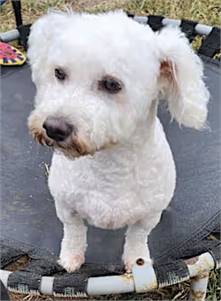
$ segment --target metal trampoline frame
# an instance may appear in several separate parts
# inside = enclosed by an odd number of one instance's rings
[[[19,285],[19,289],[14,289],[7,285],[9,276],[13,272],[5,270],[0,270],[0,279],[10,292],[24,293],[31,293],[37,295],[41,294],[50,295],[57,297],[82,297],[113,294],[130,293],[134,292],[139,293],[149,292],[159,288],[167,287],[173,284],[177,284],[190,279],[191,284],[190,295],[190,300],[199,301],[205,300],[206,293],[209,276],[209,272],[214,269],[217,269],[221,267],[221,262],[215,260],[209,252],[208,252],[184,261],[187,268],[189,276],[182,278],[176,277],[172,270],[170,276],[171,278],[169,282],[162,283],[159,285],[155,271],[153,266],[146,264],[142,258],[138,259],[136,264],[133,266],[132,273],[127,273],[120,275],[97,277],[92,277],[88,278],[86,293],[76,292],[74,287],[69,286],[65,288],[64,293],[58,293],[53,291],[53,286],[55,277],[47,276],[42,276],[40,282],[38,291],[29,290],[28,286],[24,284]]]

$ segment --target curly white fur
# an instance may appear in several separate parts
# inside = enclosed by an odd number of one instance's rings
[[[162,127],[156,115],[158,100],[162,96],[168,103],[170,114],[181,124],[198,129],[204,126],[207,115],[207,105],[209,94],[202,80],[203,74],[201,61],[191,49],[186,38],[178,29],[166,28],[159,33],[154,33],[149,26],[138,24],[120,11],[96,15],[68,13],[51,13],[39,19],[32,27],[29,43],[29,57],[32,69],[33,80],[37,86],[36,107],[29,117],[29,126],[32,132],[37,130],[46,139],[42,125],[47,116],[64,116],[78,129],[78,138],[85,142],[91,153],[74,159],[64,155],[61,151],[55,151],[52,160],[49,179],[49,188],[54,199],[58,216],[64,226],[64,236],[61,247],[60,263],[68,271],[73,271],[81,266],[84,261],[84,255],[87,244],[86,236],[87,228],[82,220],[87,220],[90,224],[106,229],[115,229],[128,225],[123,257],[128,272],[138,257],[143,257],[146,261],[150,262],[147,240],[148,235],[160,220],[162,210],[167,207],[173,195],[175,187],[175,168],[173,158]],[[98,89],[98,82],[105,75],[112,75],[124,84],[120,93],[110,94]],[[62,67],[68,75],[66,81],[60,82],[55,78],[53,70],[58,67]]]

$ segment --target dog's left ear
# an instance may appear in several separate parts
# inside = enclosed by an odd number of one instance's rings
[[[45,15],[40,17],[31,27],[31,31],[29,36],[28,43],[29,46],[27,55],[31,66],[32,72],[32,78],[36,85],[39,78],[43,74],[44,76],[45,72],[44,64],[48,57],[48,52],[51,46],[53,37],[57,36],[62,33],[63,25],[67,19],[65,13],[54,12],[50,12]]]
[[[197,129],[204,128],[207,117],[207,105],[209,98],[209,93],[203,81],[203,67],[200,59],[191,48],[188,41],[179,29],[168,27],[157,33],[157,48],[160,62],[159,79],[159,87],[161,95],[168,102],[168,106],[171,116],[176,119],[179,124]]]

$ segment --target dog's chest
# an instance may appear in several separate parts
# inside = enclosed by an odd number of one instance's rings
[[[56,202],[62,202],[75,212],[79,214],[90,223],[98,227],[111,229],[123,227],[128,224],[134,223],[138,220],[142,219],[149,212],[157,210],[157,207],[161,208],[165,199],[163,173],[158,170],[152,159],[150,165],[148,159],[144,162],[139,160],[138,156],[131,152],[126,153],[118,151],[117,156],[108,156],[99,154],[99,157],[82,157],[73,161],[70,161],[62,156],[55,154],[52,163],[49,180],[49,188]]]

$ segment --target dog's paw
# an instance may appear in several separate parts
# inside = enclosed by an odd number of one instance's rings
[[[58,260],[58,264],[62,266],[68,273],[73,272],[79,269],[84,262],[85,262],[85,258],[84,255],[68,254],[67,254],[60,256],[60,259]]]
[[[132,268],[135,264],[139,265],[143,265],[145,263],[149,265],[152,265],[152,259],[151,261],[150,257],[141,257],[137,256],[139,257],[125,257],[123,258],[125,269],[125,270],[127,273],[131,273],[132,272]]]

